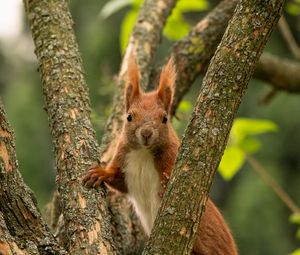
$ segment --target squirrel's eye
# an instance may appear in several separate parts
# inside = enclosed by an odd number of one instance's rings
[[[128,122],[131,122],[132,120],[132,115],[130,114],[128,114],[127,117]]]
[[[162,123],[166,124],[164,123],[166,123],[168,119],[166,115],[164,115],[162,121]]]

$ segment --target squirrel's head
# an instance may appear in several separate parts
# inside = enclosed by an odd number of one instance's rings
[[[140,80],[139,71],[134,58],[130,58],[128,69],[128,79],[125,90],[125,101],[126,117],[124,126],[125,138],[128,144],[133,148],[144,148],[149,149],[162,148],[169,143],[169,133],[172,128],[170,121],[170,110],[173,97],[176,74],[174,63],[172,57],[162,69],[160,76],[158,88],[154,91],[147,93],[143,92],[140,86]]]

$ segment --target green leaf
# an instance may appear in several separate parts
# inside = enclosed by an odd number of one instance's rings
[[[126,6],[130,5],[132,2],[132,0],[110,0],[104,5],[99,14],[100,17],[105,19],[106,18],[107,18],[113,14],[117,12]]]
[[[179,111],[186,113],[190,112],[192,108],[192,106],[190,102],[186,100],[182,100],[179,105],[178,108]]]
[[[258,151],[261,147],[261,143],[258,139],[251,137],[246,137],[239,143],[239,147],[243,150],[248,153],[254,153]]]
[[[225,151],[219,166],[219,172],[224,179],[228,181],[229,180],[233,178],[240,169],[242,166],[245,160],[245,153],[237,146],[228,146]]]
[[[260,140],[251,136],[273,131],[275,131],[279,128],[272,121],[255,119],[237,118],[234,122],[229,138],[228,144],[221,161],[219,167],[219,172],[225,180],[229,180],[239,171],[243,164],[245,160],[245,153],[253,153],[259,150],[261,146]]]
[[[208,2],[205,0],[180,0],[177,2],[176,9],[181,11],[182,12],[199,11],[207,10],[209,6]]]
[[[273,122],[268,120],[257,119],[237,118],[234,122],[231,132],[232,139],[238,144],[246,137],[252,135],[256,135],[268,132],[273,132],[278,130],[278,126]]]
[[[183,16],[183,12],[196,11],[200,11],[208,9],[209,6],[207,1],[205,0],[179,0],[176,6],[171,15],[168,19],[165,27],[163,32],[166,37],[170,40],[178,40],[182,38],[188,33],[190,29],[190,25],[185,21]]]
[[[142,5],[143,1],[144,0],[131,0],[133,4],[133,7],[140,7]]]
[[[289,217],[289,221],[292,223],[300,225],[300,214],[298,213],[294,213]],[[296,238],[300,240],[300,229],[299,227],[296,233]]]
[[[298,249],[289,254],[290,255],[300,255],[300,249]]]
[[[185,36],[185,35],[189,32],[190,26],[184,19],[182,15],[178,10],[174,9],[171,16],[168,19],[165,27],[163,31],[164,35],[170,40],[178,40]]]
[[[121,52],[123,55],[125,51],[128,44],[129,38],[138,15],[138,8],[135,8],[128,12],[124,18],[121,25],[121,29],[120,44]]]
[[[294,213],[289,217],[289,220],[291,223],[300,224],[300,214]]]

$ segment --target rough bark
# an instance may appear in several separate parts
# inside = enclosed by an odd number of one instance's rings
[[[111,197],[108,209],[104,196],[104,190],[96,191],[86,191],[81,185],[81,177],[92,163],[98,161],[99,149],[90,120],[90,103],[81,65],[81,60],[72,27],[73,23],[71,19],[66,0],[24,0],[36,48],[43,85],[43,89],[53,142],[57,166],[57,179],[60,205],[63,214],[59,218],[63,221],[64,229],[59,231],[59,240],[71,254],[126,254],[128,249],[143,239],[139,229],[139,224],[132,220],[129,206],[122,197]],[[23,183],[18,171],[2,171],[2,166],[10,166],[10,161],[4,160],[7,152],[1,144],[1,175],[9,177],[0,180],[6,184],[1,183],[0,238],[0,251],[6,254],[15,251],[31,254],[66,254],[67,252],[60,248],[42,220],[36,207],[32,193]],[[123,61],[119,76],[114,107],[114,113],[109,122],[106,137],[103,141],[102,159],[106,161],[110,158],[114,149],[116,138],[122,126],[123,104],[123,90],[127,74],[127,62],[131,54],[135,54],[142,76],[142,84],[146,87],[148,83],[152,59],[161,38],[163,26],[175,3],[175,0],[160,0],[154,1],[146,0],[142,8]],[[179,81],[184,81],[187,87],[191,84],[212,56],[230,18],[236,1],[224,0],[210,15],[195,27],[188,37],[174,46],[175,58],[179,58]],[[213,148],[220,146],[213,153],[222,153],[223,136],[217,139],[214,132],[205,140],[205,133],[199,131],[199,139],[210,141]],[[210,113],[203,125],[218,124],[218,110],[207,105],[205,113]],[[206,99],[218,101],[214,80],[206,82],[212,86],[211,93],[205,95]],[[20,190],[12,191],[10,183],[15,182],[20,183]],[[203,157],[205,152],[194,150],[194,157]],[[232,96],[242,90],[232,85]],[[235,99],[228,108],[237,106],[240,99]],[[186,172],[193,172],[189,167],[194,159],[186,164]],[[5,141],[7,133],[1,131],[1,140]],[[24,232],[30,233],[24,245]],[[228,110],[227,120],[231,120],[229,115],[235,112]],[[213,131],[224,132],[215,125]],[[207,176],[203,174],[210,182],[213,174]],[[14,217],[8,217],[9,213],[16,213]],[[194,113],[194,121],[198,123],[198,119]],[[178,161],[184,161],[185,153]],[[196,148],[202,148],[203,144],[199,143]],[[187,133],[186,144],[191,134]],[[240,44],[234,50],[238,53]],[[224,130],[230,128],[230,121]],[[204,206],[205,196],[200,204]],[[55,220],[59,215],[55,210]],[[211,153],[203,162],[210,159]],[[207,191],[209,185],[202,189]],[[112,241],[112,230],[115,237]],[[240,56],[245,53],[241,49]],[[115,251],[114,244],[119,248]],[[238,74],[237,80],[242,80]],[[9,198],[13,195],[16,200]],[[247,58],[248,65],[251,61]],[[113,219],[109,218],[112,213]],[[10,157],[15,160],[15,156]]]
[[[67,254],[58,244],[48,229],[42,218],[31,190],[25,185],[19,172],[15,149],[14,134],[6,117],[2,103],[0,103],[0,254]]]
[[[261,57],[254,74],[254,77],[270,84],[274,87],[274,89],[287,91],[290,92],[300,92],[300,63],[295,61],[290,60],[281,58],[267,53],[264,53]]]
[[[43,92],[53,140],[57,171],[57,182],[64,224],[64,235],[59,236],[60,240],[66,245],[66,249],[72,254],[115,254],[111,232],[110,219],[103,189],[90,191],[84,188],[81,183],[81,178],[91,164],[98,161],[99,149],[90,120],[90,104],[87,86],[83,76],[82,63],[73,29],[73,22],[68,7],[68,0],[30,0],[24,1],[34,42],[42,80]]]
[[[208,69],[189,124],[184,135],[174,171],[164,196],[161,207],[147,246],[144,251],[143,255],[154,254],[190,254],[198,227],[212,181],[225,148],[228,136],[232,123],[257,62],[262,52],[264,46],[274,26],[279,19],[284,0],[267,1],[261,0],[241,0],[238,4],[233,16]]]
[[[142,228],[139,220],[135,214],[133,210],[131,205],[126,197],[122,195],[113,193],[108,195],[109,207],[112,217],[112,221],[113,233],[116,245],[118,247],[117,254],[124,255],[132,255],[139,254],[143,247],[146,240],[146,237]]]
[[[173,46],[171,54],[174,56],[178,75],[176,83],[177,84],[172,107],[172,113],[174,114],[178,105],[183,97],[188,91],[195,80],[199,75],[207,70],[207,66],[215,51],[223,35],[228,24],[228,22],[232,15],[238,1],[236,0],[224,0],[209,13],[209,14],[193,27],[187,36],[180,40]]]
[[[174,115],[181,100],[191,87],[196,79],[202,74],[204,74],[211,59],[222,37],[227,26],[228,22],[231,17],[237,2],[236,0],[224,0],[203,19],[193,27],[187,36],[175,43],[170,54],[176,59],[178,75],[176,84],[177,84],[172,107],[172,112]],[[290,92],[299,92],[300,88],[300,65],[298,62],[280,58],[270,54],[264,53],[261,57],[259,61],[253,77],[268,83],[276,89],[284,90]]]

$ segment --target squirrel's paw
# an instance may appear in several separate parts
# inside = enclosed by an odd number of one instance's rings
[[[91,168],[90,168],[88,172],[84,177],[82,181],[84,186],[88,187],[89,188],[96,188],[107,178],[107,174],[105,170],[100,166],[96,166]]]

